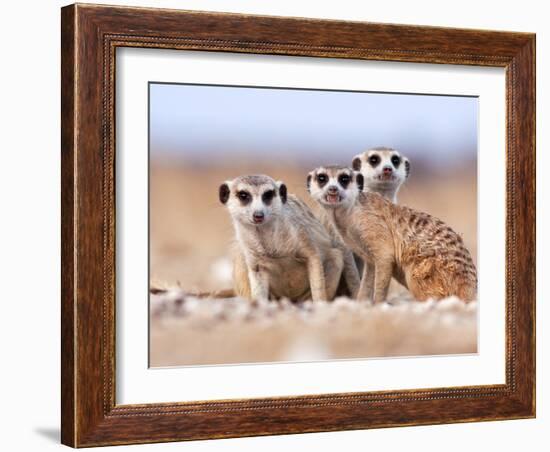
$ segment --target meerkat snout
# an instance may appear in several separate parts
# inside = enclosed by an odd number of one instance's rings
[[[362,174],[355,172],[349,168],[341,166],[332,165],[317,168],[308,174],[307,181],[307,185],[308,191],[313,198],[321,204],[328,207],[336,207],[344,205],[349,205],[353,203],[357,195],[363,189],[363,178]]]
[[[263,211],[255,211],[253,214],[253,220],[255,224],[261,224],[264,220],[265,216]]]
[[[223,183],[219,188],[219,199],[228,209],[233,219],[245,225],[259,226],[267,223],[280,213],[282,206],[286,203],[287,191],[285,184],[281,182],[277,182],[268,176],[260,175],[255,175],[251,176],[241,176],[233,180]]]
[[[364,178],[364,191],[369,192],[376,192],[395,203],[397,200],[397,193],[402,184],[408,179],[410,172],[410,164],[409,160],[395,149],[383,147],[377,147],[368,150],[354,157],[352,161],[352,168],[362,174]]]

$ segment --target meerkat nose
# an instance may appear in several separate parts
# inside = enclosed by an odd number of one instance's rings
[[[383,171],[384,174],[391,174],[393,171],[393,169],[389,166],[384,166]]]
[[[327,192],[330,194],[337,194],[338,192],[338,188],[335,186],[330,186],[329,188],[328,186]]]
[[[264,213],[260,211],[257,211],[253,213],[253,219],[255,223],[262,223],[264,219]]]

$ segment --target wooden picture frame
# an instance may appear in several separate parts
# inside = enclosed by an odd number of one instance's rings
[[[73,4],[62,8],[62,341],[61,352],[62,418],[62,443],[75,447],[155,442],[461,422],[535,417],[535,34],[228,14]],[[309,396],[135,405],[115,404],[115,126],[114,85],[117,47],[139,47],[340,58],[503,67],[506,71],[506,384],[498,385],[337,394]]]

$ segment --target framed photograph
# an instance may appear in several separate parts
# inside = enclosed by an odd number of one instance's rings
[[[535,38],[534,34],[76,4],[62,8],[62,443],[77,447],[524,418],[535,417]]]

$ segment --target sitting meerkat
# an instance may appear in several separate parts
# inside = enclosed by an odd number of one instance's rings
[[[397,203],[397,194],[401,186],[409,177],[411,165],[407,158],[394,149],[385,147],[375,147],[355,156],[352,161],[352,168],[362,174],[364,181],[363,191],[378,193],[394,203]]]
[[[287,194],[287,189],[284,184],[264,175],[240,176],[219,186],[219,199],[228,208],[234,227],[237,245],[234,261],[234,288],[236,295],[251,299],[264,299],[285,297],[296,301],[300,301],[311,298],[315,301],[322,300],[332,300],[336,294],[345,265],[343,246],[335,241],[307,205],[292,194]],[[359,277],[355,268],[357,286],[359,281]]]
[[[477,288],[477,273],[469,252],[465,247],[461,237],[442,221],[422,212],[394,204],[377,193],[362,192],[364,180],[362,173],[355,173],[349,168],[340,166],[319,167],[308,175],[311,196],[326,209],[347,245],[366,262],[371,270],[363,274],[358,295],[359,299],[369,298],[373,290],[373,302],[380,302],[386,299],[389,284],[392,276],[407,288],[417,300],[438,299],[454,295],[465,301],[475,300]]]

